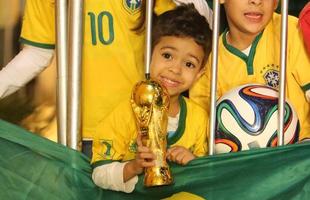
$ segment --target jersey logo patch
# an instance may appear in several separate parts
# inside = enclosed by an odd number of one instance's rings
[[[137,151],[138,146],[137,145],[136,140],[131,140],[129,144],[129,150],[128,148],[129,152],[134,153],[138,152]]]
[[[265,81],[266,85],[267,85],[273,88],[278,89],[279,87],[279,66],[277,66],[273,64],[265,66],[261,72],[262,75],[263,73],[263,77]]]
[[[100,140],[100,149],[101,147],[100,156],[103,157],[105,159],[112,159],[113,154],[114,156],[113,145],[113,141],[111,140]]]
[[[140,9],[142,4],[142,0],[123,0],[123,5],[126,10],[127,11],[131,14],[133,14],[137,13]]]

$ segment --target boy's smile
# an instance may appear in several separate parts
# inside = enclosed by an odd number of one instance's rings
[[[160,76],[160,82],[164,85],[166,86],[164,87],[177,87],[182,83],[176,80],[174,80],[170,78],[164,76]]]
[[[155,46],[153,50],[151,65],[151,77],[159,82],[166,87],[172,100],[177,99],[180,94],[185,91],[189,89],[196,80],[196,79],[200,77],[204,70],[201,70],[204,57],[204,53],[203,48],[196,43],[192,38],[179,37],[171,36],[163,36],[160,40]]]
[[[263,14],[261,12],[257,12],[253,11],[254,12],[248,12],[244,13],[244,16],[247,17],[245,18],[251,22],[256,23],[257,23],[261,22],[263,19]]]

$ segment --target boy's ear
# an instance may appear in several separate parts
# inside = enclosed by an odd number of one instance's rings
[[[279,0],[274,0],[274,10],[276,10],[278,6]]]
[[[199,72],[198,72],[196,76],[196,80],[198,80],[205,72],[205,67],[202,67]]]

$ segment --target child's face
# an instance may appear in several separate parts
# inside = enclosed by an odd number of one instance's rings
[[[251,36],[255,36],[261,32],[266,26],[270,20],[275,9],[276,9],[279,0],[222,0],[219,2],[224,3],[225,12],[226,13],[230,31],[232,33],[242,33]]]
[[[159,42],[155,46],[153,50],[152,56],[150,73],[152,78],[158,81],[167,88],[168,92],[171,97],[177,97],[183,92],[189,89],[193,84],[203,73],[202,66],[204,56],[204,52],[202,47],[197,44],[192,38],[184,37],[165,36],[161,38]]]

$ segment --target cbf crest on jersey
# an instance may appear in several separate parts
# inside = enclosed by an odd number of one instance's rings
[[[279,87],[279,66],[274,64],[266,65],[268,66],[263,67],[263,68],[260,73],[262,74],[266,84],[267,85],[276,89],[280,88]]]
[[[125,7],[126,11],[127,11],[131,14],[133,14],[137,13],[140,9],[142,4],[142,0],[123,0],[123,6]]]

